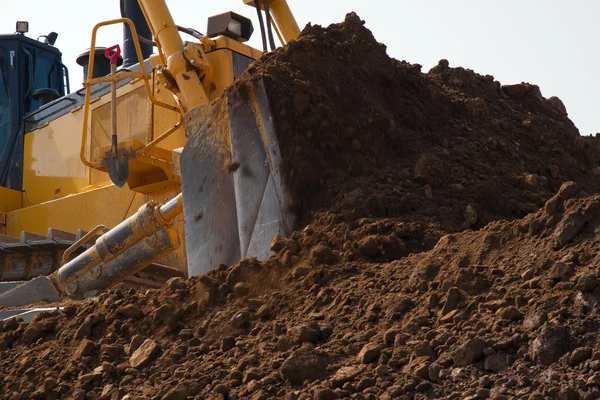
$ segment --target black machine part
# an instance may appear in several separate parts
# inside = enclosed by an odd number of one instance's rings
[[[134,23],[140,42],[140,47],[144,60],[148,58],[153,54],[152,34],[137,0],[120,0],[121,16],[124,18],[129,18]],[[123,67],[127,68],[143,60],[138,60],[133,37],[128,25],[123,24],[123,56],[124,58]]]

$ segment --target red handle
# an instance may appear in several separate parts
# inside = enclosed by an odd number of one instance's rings
[[[110,60],[110,64],[117,64],[118,57],[120,56],[121,52],[121,50],[119,44],[110,47],[105,50],[105,57],[109,59]]]

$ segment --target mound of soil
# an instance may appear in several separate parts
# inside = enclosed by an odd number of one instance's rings
[[[596,267],[600,218],[599,174],[597,138],[581,138],[558,98],[544,99],[536,86],[525,84],[507,86],[463,68],[450,68],[445,60],[425,75],[418,66],[390,59],[355,14],[349,14],[344,22],[329,27],[307,26],[299,39],[257,61],[231,90],[239,90],[252,79],[266,80],[285,164],[285,175],[302,228],[288,238],[274,237],[271,247],[275,254],[264,263],[251,258],[188,280],[173,278],[164,289],[145,291],[115,289],[96,298],[36,315],[30,324],[15,318],[0,323],[0,397],[10,399],[343,399],[473,399],[544,398],[589,399],[600,398],[600,352],[598,348],[600,281]]]

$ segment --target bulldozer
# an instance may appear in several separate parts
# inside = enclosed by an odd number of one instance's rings
[[[271,238],[276,234],[291,235],[295,222],[288,191],[280,173],[282,162],[265,85],[260,79],[241,91],[231,87],[249,65],[276,47],[275,35],[283,46],[298,37],[300,30],[286,0],[242,0],[254,9],[259,20],[263,50],[252,48],[247,43],[254,31],[251,20],[232,11],[208,18],[206,34],[175,24],[165,0],[121,0],[121,18],[98,23],[92,30],[90,48],[78,57],[84,76],[83,88],[70,93],[68,70],[62,62],[60,51],[54,46],[57,35],[51,32],[43,41],[26,37],[27,22],[17,22],[17,34],[0,36],[0,272],[0,307],[16,308],[35,303],[90,297],[121,283],[146,287],[159,287],[173,277],[197,276],[223,264],[230,265],[245,257],[269,258]],[[120,46],[98,47],[96,41],[98,30],[110,25],[123,25],[123,55]]]

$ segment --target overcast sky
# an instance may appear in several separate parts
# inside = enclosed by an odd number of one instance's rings
[[[377,40],[386,44],[390,56],[423,65],[424,72],[435,65],[439,59],[447,58],[452,66],[462,66],[483,74],[490,74],[504,84],[526,82],[539,85],[544,97],[557,96],[563,100],[572,119],[583,134],[600,133],[600,75],[598,71],[600,31],[596,16],[600,15],[600,0],[504,0],[500,1],[466,0],[287,0],[301,27],[310,22],[323,25],[341,21],[347,12],[355,10],[373,32]],[[24,0],[12,2],[0,12],[0,33],[13,33],[16,20],[30,21],[30,36],[34,37],[54,31],[60,34],[55,45],[63,52],[63,62],[70,68],[72,91],[81,86],[82,70],[75,62],[75,57],[89,47],[91,31],[96,22],[119,17],[119,0],[94,1],[82,0]],[[177,24],[206,32],[206,17],[231,10],[251,18],[257,28],[256,14],[240,0],[166,0]],[[98,45],[110,46],[121,41],[122,28],[103,28]],[[251,44],[260,48],[259,35],[256,28]]]

